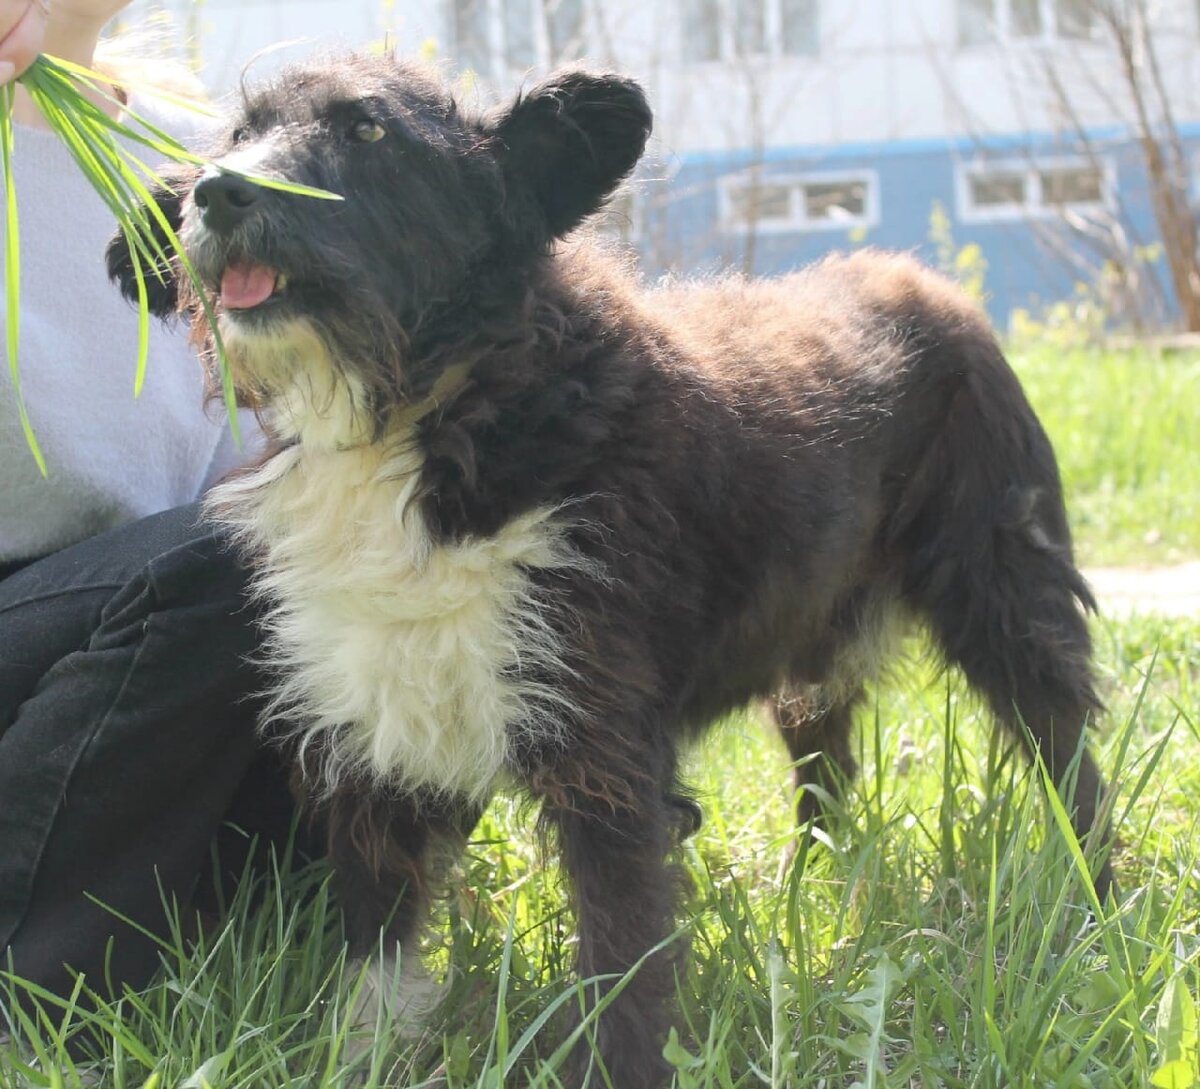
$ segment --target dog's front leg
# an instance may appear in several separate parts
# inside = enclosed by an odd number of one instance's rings
[[[389,1020],[396,1031],[406,1034],[418,1033],[442,993],[424,966],[419,949],[420,931],[431,901],[480,814],[478,807],[437,796],[385,795],[367,788],[341,790],[332,797],[325,813],[328,830],[328,854],[335,871],[335,887],[344,917],[350,953],[357,962],[368,967],[352,1019],[366,1040]]]
[[[662,1054],[674,997],[674,965],[682,949],[670,941],[680,881],[666,857],[673,843],[672,814],[661,784],[654,783],[624,799],[567,789],[552,792],[545,802],[544,818],[558,835],[562,860],[572,882],[578,929],[577,973],[584,990],[584,1006],[575,1018],[589,1017],[585,1039],[572,1051],[564,1084],[570,1089],[608,1085],[597,1066],[602,1062],[612,1085],[624,1089],[652,1089],[666,1083],[669,1071]],[[589,1016],[615,986],[621,991],[595,1018]]]

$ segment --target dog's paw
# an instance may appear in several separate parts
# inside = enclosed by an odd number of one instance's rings
[[[421,1037],[432,1014],[444,995],[446,987],[434,978],[417,952],[398,949],[394,955],[376,956],[366,963],[360,962],[356,967],[362,977],[351,1014],[351,1029],[347,1057],[353,1061],[370,1050],[379,1038],[415,1041]]]

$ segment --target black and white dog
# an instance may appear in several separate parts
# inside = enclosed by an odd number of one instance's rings
[[[491,794],[510,783],[536,799],[574,889],[580,977],[619,976],[672,933],[677,887],[668,857],[695,814],[678,774],[679,748],[720,715],[755,698],[774,698],[782,731],[799,766],[796,784],[833,788],[852,767],[849,714],[897,619],[917,618],[1010,730],[1034,744],[1058,779],[1077,756],[1074,826],[1104,844],[1100,777],[1080,738],[1095,698],[1084,609],[1093,601],[1074,564],[1053,451],[980,312],[954,287],[905,256],[862,251],[777,280],[678,283],[648,290],[599,250],[560,241],[597,210],[639,159],[652,124],[640,87],[621,77],[564,71],[488,116],[466,114],[430,73],[381,57],[349,56],[289,70],[248,98],[209,170],[177,174],[156,198],[178,230],[211,298],[237,387],[281,442],[276,456],[218,489],[210,504],[256,564],[278,682],[271,719],[291,736],[311,807],[325,818],[350,932],[363,955],[376,948],[381,924],[402,948],[412,946],[438,848],[461,844]],[[598,1023],[597,1054],[621,1089],[661,1084],[674,981],[670,943],[650,956]],[[204,330],[201,304],[179,271],[151,287],[157,310],[189,309]],[[295,180],[345,195],[340,204],[258,187],[220,167]],[[109,253],[111,273],[135,296],[130,254],[119,241]],[[589,1056],[580,1049],[568,1084],[584,1082]],[[818,816],[814,791],[801,792],[800,817]],[[1095,880],[1103,892],[1112,876],[1101,862]]]

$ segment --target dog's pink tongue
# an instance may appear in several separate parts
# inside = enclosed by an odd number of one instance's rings
[[[231,309],[247,309],[258,305],[268,299],[274,292],[278,275],[275,270],[263,265],[251,264],[232,264],[226,268],[222,277],[220,292],[221,301],[224,306]]]

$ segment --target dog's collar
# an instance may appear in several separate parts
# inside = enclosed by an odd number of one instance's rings
[[[411,427],[446,404],[467,384],[475,359],[449,365],[444,369],[426,395],[419,400],[411,402],[397,408],[392,415],[392,422],[403,427]]]
[[[390,431],[397,430],[406,431],[416,426],[419,422],[451,401],[466,386],[476,359],[472,359],[447,366],[441,373],[427,393],[419,399],[402,404],[394,408],[387,418],[385,427]],[[335,448],[340,451],[347,451],[373,445],[377,438],[369,438],[362,441],[338,442]],[[285,445],[296,445],[301,441],[297,439]]]

